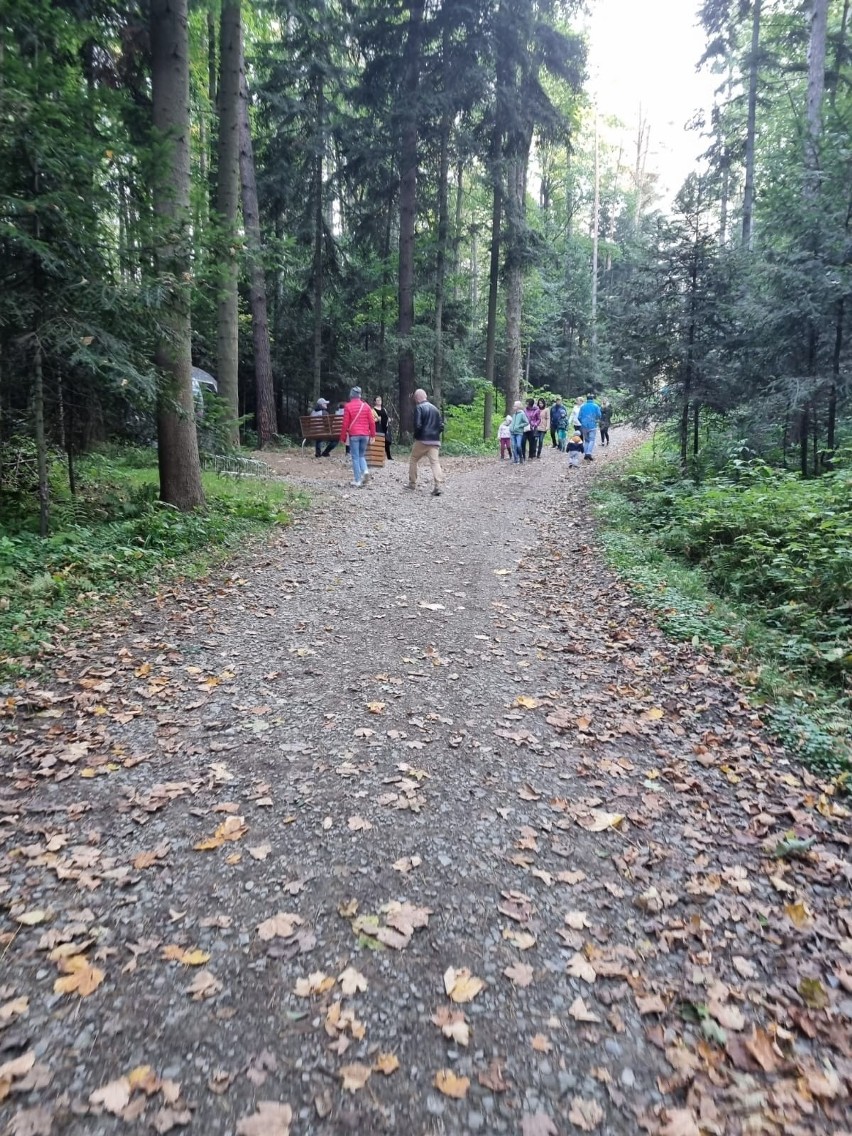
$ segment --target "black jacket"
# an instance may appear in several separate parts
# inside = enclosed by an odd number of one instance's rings
[[[444,428],[444,421],[438,409],[427,401],[416,405],[414,420],[414,439],[421,442],[428,443],[440,442],[442,432]]]

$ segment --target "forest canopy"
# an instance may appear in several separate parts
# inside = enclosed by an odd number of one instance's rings
[[[701,65],[717,77],[715,106],[692,126],[705,156],[665,210],[648,159],[648,123],[638,118],[632,152],[616,146],[586,91],[579,0],[264,0],[2,0],[0,105],[0,425],[3,485],[40,490],[46,531],[49,455],[72,455],[111,438],[159,446],[162,497],[183,509],[201,503],[197,449],[265,445],[298,432],[298,419],[320,394],[334,401],[355,384],[384,397],[396,429],[410,432],[412,389],[422,384],[438,404],[484,402],[483,437],[493,436],[492,411],[526,391],[616,393],[622,417],[673,423],[683,470],[720,466],[732,457],[756,457],[816,478],[840,463],[849,438],[850,126],[849,0],[704,0],[697,10],[708,44]],[[219,397],[209,402],[199,443],[192,365],[216,375]]]

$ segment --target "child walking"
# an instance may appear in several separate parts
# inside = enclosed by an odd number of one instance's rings
[[[500,459],[503,460],[505,456],[511,458],[512,453],[511,432],[510,430],[512,419],[511,415],[507,415],[498,428],[498,437],[500,444]]]
[[[584,451],[583,441],[579,434],[575,433],[571,438],[567,445],[569,469],[579,467]]]

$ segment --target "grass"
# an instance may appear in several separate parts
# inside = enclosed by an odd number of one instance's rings
[[[812,657],[793,633],[770,625],[756,602],[743,603],[721,594],[710,574],[673,556],[658,536],[637,520],[636,503],[625,490],[624,477],[603,478],[592,495],[601,520],[601,538],[606,557],[639,600],[654,615],[660,627],[673,639],[712,647],[727,666],[734,667],[740,680],[750,689],[752,703],[759,707],[770,729],[807,766],[848,788],[852,763],[852,705],[846,696],[811,666]]]
[[[94,612],[130,588],[156,586],[167,579],[198,578],[245,540],[274,526],[290,524],[293,510],[306,506],[307,498],[279,482],[223,478],[209,472],[202,476],[207,508],[185,515],[157,501],[158,476],[152,451],[127,449],[94,454],[80,461],[78,491],[73,498],[61,484],[61,465],[52,470],[52,531],[44,541],[37,535],[32,494],[5,491],[0,500],[0,675],[24,674],[33,664],[33,658],[58,629],[82,625]]]

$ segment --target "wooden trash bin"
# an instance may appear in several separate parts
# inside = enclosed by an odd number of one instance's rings
[[[385,436],[380,434],[369,440],[367,452],[367,463],[368,467],[382,468],[386,462],[385,443]]]

